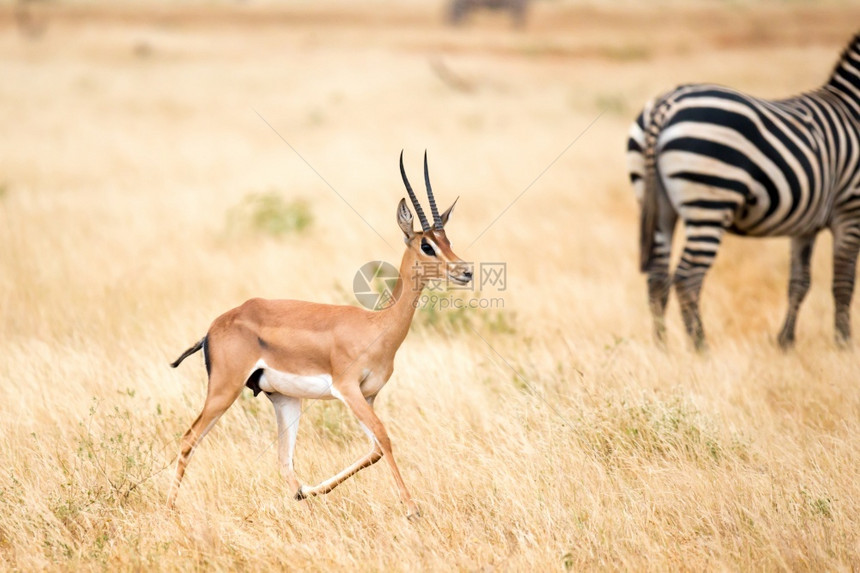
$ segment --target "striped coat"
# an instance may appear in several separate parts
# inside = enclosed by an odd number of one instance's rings
[[[793,343],[797,311],[810,286],[809,263],[816,234],[827,227],[834,234],[834,273],[833,292],[836,303],[836,339],[845,344],[850,338],[849,308],[860,241],[860,33],[847,45],[827,83],[818,89],[787,99],[774,101],[759,99],[730,88],[713,85],[683,85],[647,104],[630,129],[627,152],[630,178],[641,204],[640,269],[648,274],[649,301],[658,342],[664,341],[664,312],[672,284],[676,288],[686,329],[698,349],[706,345],[699,310],[699,296],[705,274],[713,262],[725,232],[754,237],[787,236],[793,239],[788,313],[778,341],[785,348]],[[668,265],[672,239],[679,219],[684,227],[684,246],[679,264],[670,278]]]

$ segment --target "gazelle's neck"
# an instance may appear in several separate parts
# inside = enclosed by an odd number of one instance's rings
[[[394,290],[394,297],[395,301],[391,306],[380,312],[388,324],[384,336],[390,339],[398,348],[407,335],[418,303],[424,288],[431,277],[426,273],[426,269],[418,262],[412,250],[408,248],[403,256],[400,267],[398,280]]]

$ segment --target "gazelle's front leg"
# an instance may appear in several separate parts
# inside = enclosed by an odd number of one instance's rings
[[[335,475],[321,482],[315,486],[303,486],[296,498],[301,499],[312,496],[317,495],[327,494],[344,481],[359,471],[374,464],[381,459],[383,455],[382,451],[371,432],[364,424],[360,422],[362,428],[368,436],[371,442],[371,451],[358,459]],[[372,404],[373,398],[368,398],[367,402]]]
[[[343,391],[339,397],[353,412],[372,441],[372,450],[366,455],[361,457],[352,464],[334,476],[313,487],[302,486],[301,493],[305,496],[317,495],[327,493],[354,474],[380,460],[384,455],[387,459],[396,483],[400,492],[401,499],[407,507],[407,518],[416,518],[420,516],[420,512],[408,491],[393,457],[390,439],[382,423],[376,415],[372,408],[373,398],[365,398],[361,393],[360,389],[357,385],[354,389]]]
[[[301,485],[294,471],[293,458],[300,417],[302,412],[302,401],[300,398],[288,397],[279,393],[266,394],[274,406],[278,432],[278,456],[280,473],[287,481],[291,491],[297,499],[303,499],[301,492]]]

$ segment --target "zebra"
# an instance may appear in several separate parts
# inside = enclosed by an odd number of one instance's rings
[[[810,285],[810,259],[817,234],[826,227],[833,235],[833,275],[832,292],[835,302],[835,339],[841,347],[851,343],[850,310],[860,238],[860,33],[856,34],[841,54],[827,82],[819,88],[791,98],[774,101],[760,99],[723,86],[699,84],[681,86],[647,103],[629,130],[627,149],[628,174],[640,205],[640,270],[647,275],[647,288],[655,339],[660,346],[665,344],[665,310],[673,283],[678,298],[685,329],[697,351],[707,347],[699,309],[699,299],[704,277],[714,260],[725,232],[751,237],[787,236],[791,238],[790,272],[787,315],[777,341],[784,350],[794,346],[797,313]],[[673,235],[679,216],[684,228],[684,248],[672,278],[669,265]]]
[[[522,27],[525,23],[526,13],[528,8],[529,0],[451,0],[448,10],[448,19],[451,24],[458,25],[467,17],[469,13],[481,8],[500,11],[505,10],[510,12],[515,26]]]

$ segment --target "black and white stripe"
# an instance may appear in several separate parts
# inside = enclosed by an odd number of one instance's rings
[[[630,130],[627,152],[630,177],[642,207],[640,243],[642,271],[648,273],[649,299],[658,341],[664,340],[663,318],[670,288],[674,282],[686,328],[698,348],[705,344],[698,304],[702,282],[717,253],[724,232],[754,237],[787,236],[792,238],[791,271],[788,314],[778,341],[784,346],[792,345],[797,310],[809,287],[809,261],[817,232],[827,227],[834,235],[834,271],[833,292],[836,303],[836,338],[842,343],[850,339],[849,307],[854,285],[857,254],[860,249],[860,34],[856,35],[842,54],[828,82],[821,88],[789,99],[774,101],[759,99],[725,87],[713,85],[684,85],[648,103]],[[669,274],[669,258],[673,234],[679,217],[684,225],[685,245],[673,279]]]

